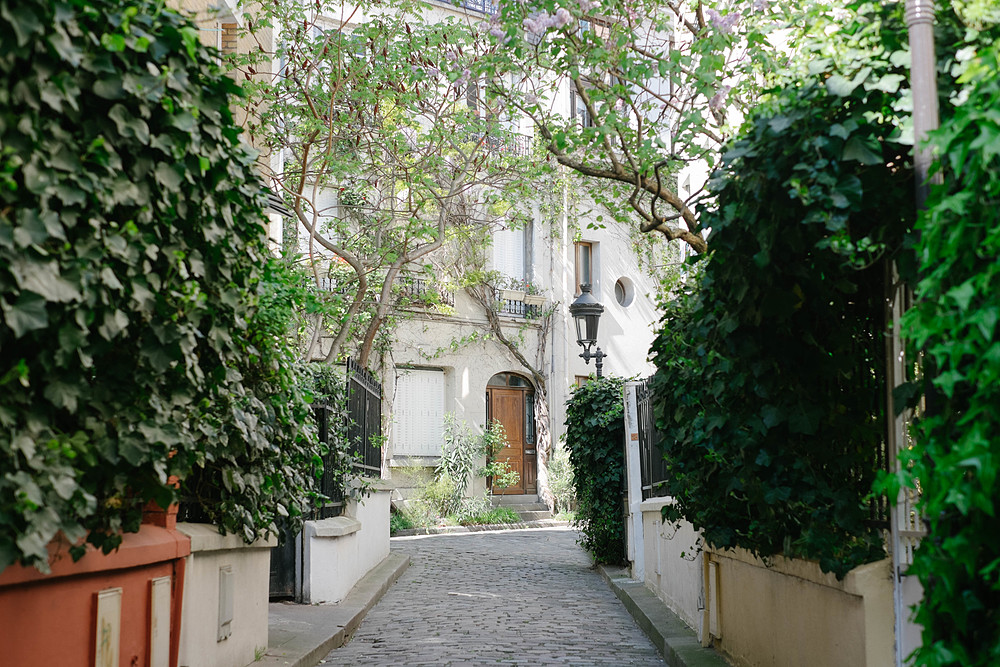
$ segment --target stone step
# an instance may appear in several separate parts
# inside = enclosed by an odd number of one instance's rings
[[[526,495],[496,495],[492,496],[492,501],[494,505],[506,505],[531,504],[538,503],[538,496],[535,494],[530,494]]]
[[[551,519],[554,517],[547,509],[543,511],[516,511],[523,522]]]
[[[542,503],[531,503],[529,504],[512,504],[494,505],[495,507],[500,506],[508,508],[518,513],[537,511],[548,511],[548,507]]]

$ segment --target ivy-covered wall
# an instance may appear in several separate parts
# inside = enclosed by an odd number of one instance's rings
[[[625,526],[624,503],[625,464],[624,451],[624,379],[615,377],[604,377],[600,379],[593,378],[574,390],[566,406],[566,429],[565,442],[573,472],[573,481],[577,502],[576,524],[581,528],[580,544],[587,550],[598,564],[619,564],[625,558]]]
[[[930,532],[915,554],[912,572],[919,576],[925,596],[915,619],[923,628],[923,644],[916,655],[916,664],[938,666],[986,666],[1000,663],[1000,529],[997,479],[1000,466],[1000,225],[1000,82],[1000,41],[984,40],[956,71],[961,103],[944,113],[941,127],[932,140],[938,151],[944,184],[933,190],[918,224],[921,279],[915,289],[916,305],[904,318],[902,330],[916,352],[923,352],[925,373],[933,392],[914,428],[914,440],[902,473],[904,482],[921,490],[919,509]]]
[[[0,569],[17,560],[46,569],[46,545],[60,530],[72,543],[84,537],[107,552],[119,543],[121,531],[136,530],[147,500],[165,506],[180,497],[205,509],[223,528],[251,540],[268,530],[277,515],[302,513],[316,451],[305,423],[309,409],[290,369],[291,354],[284,342],[290,312],[272,296],[288,278],[267,250],[260,183],[228,108],[238,86],[216,68],[214,55],[200,45],[197,29],[156,2],[0,0],[0,285]],[[167,481],[177,476],[179,490]]]

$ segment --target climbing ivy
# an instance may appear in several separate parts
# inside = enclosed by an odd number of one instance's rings
[[[846,62],[816,61],[812,76],[775,93],[767,107],[749,120],[740,138],[729,146],[710,184],[715,204],[700,213],[704,225],[711,227],[710,250],[697,280],[689,280],[677,298],[667,303],[653,351],[657,372],[652,382],[668,468],[667,492],[677,500],[663,510],[666,520],[688,519],[715,548],[742,547],[761,557],[779,554],[817,559],[822,569],[841,577],[854,566],[883,556],[882,542],[867,505],[883,435],[885,262],[900,255],[912,199],[912,179],[894,108],[905,70],[899,7],[876,11],[854,26],[856,44],[871,44]]]
[[[239,87],[216,68],[214,54],[200,46],[197,28],[156,2],[0,0],[0,297],[0,570],[15,561],[47,569],[47,544],[60,532],[71,542],[74,558],[84,553],[83,538],[107,552],[120,543],[122,531],[136,531],[148,500],[165,507],[179,497],[211,508],[223,528],[251,540],[268,531],[277,515],[301,515],[316,450],[305,422],[309,406],[288,365],[291,355],[284,343],[289,317],[275,296],[286,281],[267,247],[260,184],[228,106]]]
[[[925,357],[935,393],[915,431],[915,442],[902,472],[905,482],[921,490],[920,511],[930,531],[915,554],[912,572],[919,576],[925,594],[915,619],[923,627],[923,642],[916,655],[916,665],[982,666],[999,664],[1000,656],[1000,536],[998,529],[997,477],[1000,455],[1000,286],[1000,106],[1000,41],[987,45],[961,69],[962,102],[945,119],[933,138],[945,184],[933,192],[918,225],[922,277],[915,290],[916,306],[904,316],[903,333]]]
[[[624,379],[606,377],[599,379],[593,378],[582,386],[575,388],[567,403],[565,442],[573,472],[573,481],[577,502],[577,523],[582,531],[580,542],[598,564],[618,564],[624,559],[625,523],[623,509],[624,477],[625,473],[623,403]]]

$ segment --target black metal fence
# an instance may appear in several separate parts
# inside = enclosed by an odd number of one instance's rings
[[[346,437],[347,447],[343,448],[335,432],[339,424],[335,421],[338,414],[336,407],[324,402],[314,407],[320,441],[327,445],[327,451],[323,458],[324,468],[320,483],[320,492],[329,499],[314,510],[314,517],[320,519],[342,515],[345,503],[344,456],[348,457],[352,470],[361,476],[381,477],[381,385],[374,375],[349,358],[347,365],[347,413],[343,433]]]
[[[350,454],[354,459],[354,468],[362,476],[381,477],[382,452],[381,409],[382,387],[374,375],[349,358],[347,365],[348,418],[347,433]]]
[[[655,426],[655,421],[652,408],[652,394],[650,388],[650,379],[646,378],[637,387],[637,403],[639,443],[642,500],[665,495],[665,482],[667,478],[666,464],[660,444],[660,435]]]
[[[542,315],[543,309],[542,305],[527,304],[523,301],[508,299],[500,299],[499,308],[499,313],[504,315],[516,317],[524,317],[530,319],[537,319]]]

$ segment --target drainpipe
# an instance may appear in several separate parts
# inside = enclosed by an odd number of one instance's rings
[[[933,157],[931,151],[925,144],[928,132],[937,129],[939,123],[933,26],[934,22],[934,0],[905,0],[905,20],[908,28],[911,56],[911,87],[913,96],[914,152],[916,179],[916,205],[918,210],[922,209],[929,189],[927,179]]]
[[[926,144],[928,133],[939,127],[936,60],[934,45],[934,0],[905,0],[905,20],[908,30],[911,58],[910,81],[913,99],[914,153],[915,181],[915,205],[918,213],[924,209],[931,183],[941,183],[940,172],[929,182],[928,176],[933,159],[932,151]],[[903,600],[903,578],[906,565],[902,556],[902,540],[899,531],[910,528],[908,518],[899,516],[900,511],[909,512],[901,492],[890,508],[890,524],[893,554],[893,587],[895,614],[895,664],[902,667],[909,647],[904,645],[904,631],[905,619],[909,612]],[[887,376],[893,386],[905,380],[905,363],[902,357],[903,344],[900,335],[899,320],[904,310],[909,288],[904,286],[892,289],[897,279],[894,265],[887,272],[890,283],[892,331],[887,342]],[[910,415],[902,415],[894,420],[889,428],[890,460],[894,468],[898,467],[898,453],[906,441],[905,425],[910,419]],[[887,393],[887,413],[890,417],[896,413],[891,388]]]

